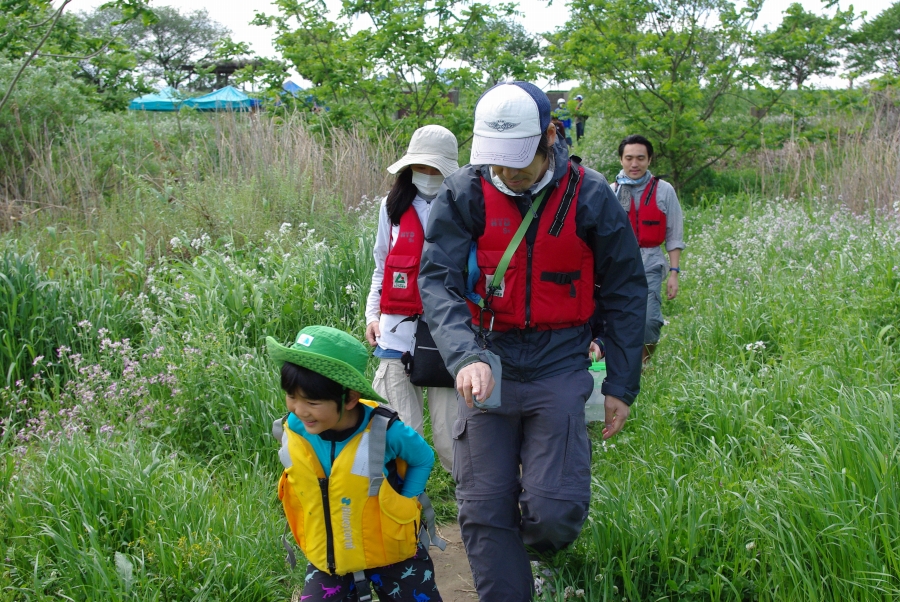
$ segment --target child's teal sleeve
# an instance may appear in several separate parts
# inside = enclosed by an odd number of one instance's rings
[[[408,465],[401,494],[407,497],[416,497],[425,491],[425,487],[435,460],[434,452],[424,439],[414,430],[400,421],[396,421],[387,431],[386,439],[388,450],[386,457],[387,462],[396,457],[398,457],[406,461]]]

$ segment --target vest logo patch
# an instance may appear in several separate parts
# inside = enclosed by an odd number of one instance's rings
[[[508,218],[492,218],[489,223],[490,227],[497,228],[501,229],[502,233],[507,234],[511,232],[511,220]]]
[[[504,297],[505,289],[505,277],[501,281],[500,286],[494,293],[494,297],[500,298]],[[487,289],[492,280],[493,274],[489,273],[485,273],[485,289],[487,292]]]
[[[354,549],[352,528],[351,523],[352,512],[350,506],[351,500],[348,498],[342,498],[341,514],[342,518],[341,522],[345,549]]]
[[[400,289],[407,289],[408,285],[408,274],[400,272],[395,272],[393,276],[393,288]]]

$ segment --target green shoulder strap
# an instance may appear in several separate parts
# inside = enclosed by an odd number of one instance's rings
[[[509,265],[510,260],[521,242],[529,226],[548,191],[550,187],[545,187],[544,191],[535,198],[530,208],[527,212],[499,262],[495,272],[487,283],[486,290],[486,298],[491,297],[499,289],[506,271]]]

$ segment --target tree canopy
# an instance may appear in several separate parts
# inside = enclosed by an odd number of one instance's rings
[[[837,10],[832,17],[823,16],[805,10],[801,4],[794,2],[786,10],[781,24],[772,31],[767,26],[759,39],[759,50],[763,65],[776,81],[791,83],[799,89],[811,76],[832,76],[840,65],[840,53],[854,17],[852,7],[846,11]]]
[[[641,133],[653,139],[658,148],[657,155],[676,187],[687,184],[726,153],[751,132],[761,117],[750,109],[765,109],[778,99],[778,91],[770,91],[763,85],[758,64],[752,61],[756,41],[750,26],[758,15],[761,2],[753,0],[740,10],[727,0],[648,0],[637,4],[629,0],[574,0],[571,4],[571,20],[551,38],[550,51],[557,73],[580,77],[590,89],[604,93],[610,100],[609,113],[621,118],[626,133]]]
[[[501,77],[530,77],[537,73],[535,48],[523,30],[505,21],[514,11],[512,5],[479,3],[460,0],[389,0],[383,1],[343,0],[341,12],[335,20],[328,19],[326,5],[320,0],[276,0],[278,15],[258,15],[255,23],[276,28],[276,47],[302,77],[312,82],[312,93],[330,108],[330,118],[335,121],[354,120],[370,122],[380,128],[409,130],[437,121],[460,134],[471,127],[470,99],[478,96],[486,83]],[[353,31],[352,22],[368,25]]]
[[[897,2],[873,19],[862,24],[860,28],[848,37],[849,48],[848,59],[848,66],[852,75],[861,75],[876,74],[900,77],[900,2]]]

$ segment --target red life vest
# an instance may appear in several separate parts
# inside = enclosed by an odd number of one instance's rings
[[[654,176],[648,183],[639,202],[639,210],[635,212],[634,201],[629,206],[628,216],[640,247],[649,248],[658,247],[666,241],[666,214],[659,209],[657,202],[657,189],[659,178]]]
[[[415,208],[411,205],[400,218],[398,238],[393,244],[386,259],[381,291],[380,309],[383,314],[388,314],[410,316],[423,313],[423,307],[417,281],[424,242],[424,230]]]
[[[586,323],[594,312],[594,259],[590,247],[576,234],[575,221],[577,202],[585,169],[571,167],[546,202],[539,219],[537,235],[532,246],[523,241],[513,254],[499,289],[486,303],[494,313],[493,331],[504,331],[515,328],[535,327],[540,330],[565,328]],[[492,276],[523,218],[514,198],[506,195],[482,178],[482,189],[485,201],[485,232],[477,241],[476,260],[482,274],[475,286],[475,292],[485,298],[486,278]],[[480,308],[468,300],[474,323],[478,324]],[[485,312],[485,328],[490,328],[489,313]]]

